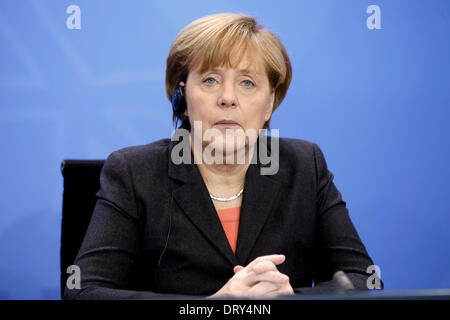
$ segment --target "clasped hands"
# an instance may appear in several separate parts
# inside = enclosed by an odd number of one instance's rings
[[[250,298],[272,298],[277,296],[294,294],[293,288],[291,287],[288,276],[278,271],[276,266],[284,262],[286,258],[284,255],[275,254],[271,255],[261,256],[255,259],[245,267],[238,265],[233,268],[234,274],[223,287],[209,298],[229,297]]]

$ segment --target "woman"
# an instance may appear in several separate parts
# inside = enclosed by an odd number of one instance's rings
[[[271,116],[286,95],[292,76],[291,66],[287,53],[277,37],[263,28],[251,17],[238,14],[215,14],[198,19],[187,26],[177,35],[167,59],[166,82],[167,97],[172,101],[174,124],[182,123],[174,136],[185,137],[180,141],[165,139],[146,145],[126,148],[112,153],[106,161],[102,171],[97,203],[84,240],[75,262],[81,269],[81,289],[65,290],[65,298],[168,298],[180,295],[207,297],[273,297],[304,293],[338,292],[343,289],[367,290],[367,268],[373,263],[353,226],[342,198],[333,183],[333,175],[328,171],[323,154],[316,144],[302,140],[270,137],[261,134],[260,129],[269,128]],[[264,174],[263,148],[276,164],[275,169]]]

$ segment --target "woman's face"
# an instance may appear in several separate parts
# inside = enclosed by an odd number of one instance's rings
[[[189,117],[191,128],[191,133],[196,135],[194,121],[201,121],[203,141],[207,131],[214,133],[222,133],[224,140],[214,140],[216,150],[222,150],[223,154],[227,151],[237,151],[250,143],[246,138],[244,145],[241,140],[233,138],[226,138],[227,129],[234,134],[252,131],[258,134],[264,123],[270,119],[274,101],[274,93],[271,89],[262,58],[258,55],[252,56],[245,54],[239,64],[235,68],[223,67],[217,67],[200,74],[197,68],[190,71],[185,86],[185,95],[187,106],[185,114]],[[207,141],[206,145],[212,143]]]

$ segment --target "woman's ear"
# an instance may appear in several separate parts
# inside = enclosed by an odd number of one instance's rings
[[[185,83],[182,81],[181,82],[180,80],[179,85],[181,88],[181,93],[183,97],[184,95]]]
[[[271,95],[270,104],[269,102],[268,107],[266,111],[264,119],[265,119],[265,123],[266,122],[271,118],[273,111],[274,106],[275,92],[273,91]]]
[[[180,80],[179,85],[181,89],[181,93],[184,98],[186,106],[184,113],[184,114],[187,118],[188,115],[187,108],[187,103],[185,94],[186,86],[185,88],[185,84],[182,80],[181,82]]]

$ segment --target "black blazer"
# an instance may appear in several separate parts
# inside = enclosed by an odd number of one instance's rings
[[[176,142],[164,139],[146,145],[129,147],[113,152],[107,159],[102,170],[97,203],[85,237],[75,262],[81,269],[81,289],[65,289],[64,298],[108,298],[168,298],[179,295],[208,296],[219,290],[233,275],[233,267],[238,264],[245,266],[258,256],[270,254],[284,254],[287,260],[277,268],[289,276],[291,285],[297,293],[320,293],[337,291],[337,285],[331,278],[337,270],[345,271],[357,289],[367,290],[367,267],[373,264],[349,217],[347,208],[333,182],[333,175],[328,169],[322,152],[316,144],[304,140],[279,138],[279,171],[273,175],[260,175],[261,163],[251,164],[246,174],[239,227],[236,254],[231,249],[211,199],[196,164],[174,164],[169,156]]]

